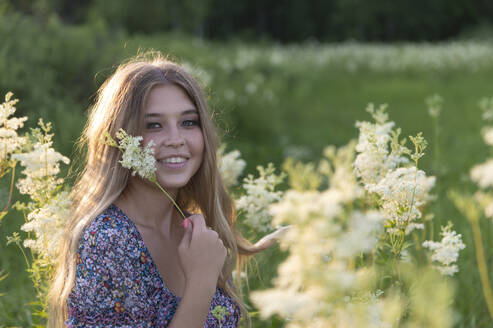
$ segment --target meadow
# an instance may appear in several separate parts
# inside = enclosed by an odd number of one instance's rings
[[[79,135],[86,117],[86,109],[99,85],[119,61],[144,50],[154,49],[169,54],[192,70],[206,87],[210,102],[228,150],[238,149],[247,165],[243,175],[256,172],[254,167],[272,162],[279,169],[288,156],[307,163],[319,161],[323,148],[329,145],[342,146],[358,136],[355,122],[371,119],[365,109],[368,103],[388,104],[390,119],[402,128],[402,136],[415,135],[421,131],[429,144],[419,168],[436,177],[436,184],[432,191],[436,198],[429,206],[435,217],[427,231],[428,239],[437,238],[440,226],[451,220],[454,230],[461,234],[466,247],[460,254],[458,262],[459,271],[452,280],[455,288],[453,308],[457,316],[454,327],[491,327],[491,321],[482,292],[476,261],[471,226],[446,195],[449,190],[475,191],[468,174],[471,167],[486,160],[491,153],[482,140],[481,129],[485,124],[478,103],[481,98],[493,96],[493,44],[464,41],[439,44],[416,44],[372,45],[349,43],[341,44],[320,44],[312,43],[282,46],[265,43],[247,44],[239,42],[215,43],[178,35],[163,35],[123,37],[106,36],[102,41],[88,41],[95,32],[83,28],[70,30],[50,41],[39,51],[48,54],[56,48],[57,59],[35,58],[36,54],[13,57],[37,37],[34,31],[12,50],[5,48],[0,57],[0,95],[12,90],[19,99],[19,115],[29,115],[27,126],[34,126],[39,116],[52,122],[55,134],[54,149],[74,159],[74,142]],[[0,268],[9,275],[0,284],[0,326],[30,327],[34,321],[28,303],[34,301],[34,293],[21,252],[13,245],[6,246],[6,238],[19,229],[25,218],[12,209],[0,224]],[[288,254],[275,247],[256,257],[257,267],[250,275],[250,290],[260,290],[270,287],[277,271],[277,266]],[[493,278],[493,224],[484,218],[480,223],[490,277]],[[438,94],[445,100],[438,121],[438,135],[424,100],[432,94]],[[286,323],[281,317],[262,320],[253,308],[253,327],[283,327]],[[6,202],[8,179],[2,181],[2,204]],[[41,85],[45,78],[49,87]],[[14,199],[24,199],[17,193]],[[63,67],[64,75],[56,70]],[[252,241],[259,238],[250,234]],[[86,50],[91,55],[81,55]]]

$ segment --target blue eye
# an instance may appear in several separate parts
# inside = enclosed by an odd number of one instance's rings
[[[146,128],[148,129],[152,129],[154,125],[158,125],[156,126],[160,127],[160,124],[155,122],[148,122],[150,123],[146,123]]]
[[[197,126],[201,125],[200,124],[198,120],[185,120],[184,122],[183,120],[183,125],[187,127]]]

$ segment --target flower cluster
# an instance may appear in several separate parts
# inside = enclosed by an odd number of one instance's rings
[[[415,229],[423,229],[423,224],[419,222],[422,216],[420,208],[433,198],[429,193],[435,182],[435,178],[426,176],[425,172],[417,168],[418,159],[423,155],[423,151],[426,146],[424,139],[419,135],[410,139],[415,145],[415,153],[403,145],[404,141],[399,141],[400,129],[393,130],[394,122],[388,121],[385,104],[376,110],[371,103],[366,110],[374,117],[375,123],[367,122],[357,122],[360,133],[356,150],[358,154],[354,162],[354,170],[368,192],[378,195],[380,203],[387,220],[387,231],[391,233],[402,231],[408,233]],[[409,165],[408,155],[414,163],[414,167]]]
[[[486,217],[493,218],[493,193],[490,188],[493,187],[493,158],[489,158],[483,163],[473,166],[470,172],[470,177],[472,181],[476,183],[481,190],[477,191],[475,196],[476,200],[483,209]],[[483,119],[486,121],[493,121],[493,97],[489,98],[484,98],[480,100],[479,105],[483,112]],[[485,126],[482,131],[484,141],[488,146],[493,146],[493,126]]]
[[[443,99],[440,95],[436,94],[435,93],[434,95],[427,97],[425,101],[427,105],[429,115],[434,118],[438,118],[442,109],[443,103]]]
[[[368,188],[383,178],[388,171],[396,168],[401,164],[405,164],[409,162],[408,158],[402,155],[410,151],[398,142],[398,138],[399,134],[399,130],[395,131],[393,129],[395,123],[388,120],[388,116],[385,105],[380,106],[376,111],[373,104],[369,104],[367,110],[375,120],[375,123],[367,122],[357,122],[356,125],[360,133],[356,147],[357,155],[354,164],[355,173],[362,181],[365,187]]]
[[[268,163],[267,169],[259,165],[257,169],[259,172],[259,177],[257,178],[250,174],[244,179],[243,187],[246,192],[247,193],[236,200],[236,208],[245,215],[245,222],[252,227],[260,232],[272,231],[271,220],[271,215],[268,210],[268,208],[271,204],[280,200],[282,195],[281,191],[275,191],[276,186],[284,180],[284,174],[278,175],[274,175],[275,169],[272,163]]]
[[[480,188],[485,189],[493,186],[493,159],[489,159],[484,163],[476,165],[471,169],[470,174],[471,179],[477,184]],[[479,105],[483,112],[483,119],[487,121],[493,121],[493,97],[491,98],[484,98],[480,100]],[[484,141],[487,145],[493,146],[493,126],[487,126],[483,128],[482,134]]]
[[[280,240],[282,248],[290,251],[288,257],[278,268],[278,276],[274,282],[274,288],[253,292],[250,297],[258,307],[263,318],[277,313],[288,320],[288,327],[343,327],[347,326],[370,327],[371,318],[369,302],[361,301],[357,296],[366,293],[375,276],[375,272],[369,267],[354,267],[354,260],[363,254],[372,253],[378,242],[378,236],[383,232],[383,215],[378,211],[369,211],[353,210],[353,202],[362,194],[354,176],[342,183],[343,177],[350,177],[352,171],[350,151],[354,151],[354,145],[337,152],[332,148],[326,148],[326,157],[319,166],[319,180],[323,179],[322,175],[330,175],[330,180],[326,189],[298,190],[290,189],[285,193],[280,202],[270,205],[270,211],[274,224],[288,224],[292,227],[284,233]],[[384,318],[379,315],[376,321],[391,324],[401,311],[393,311],[391,315]]]
[[[70,216],[70,208],[71,202],[69,198],[69,192],[63,191],[54,196],[50,201],[40,208],[36,208],[27,215],[27,223],[21,226],[21,230],[33,233],[35,238],[31,239],[25,239],[23,244],[25,248],[30,248],[44,257],[54,262],[57,255],[57,251],[67,220]]]
[[[468,220],[471,223],[479,272],[481,279],[482,290],[484,295],[490,316],[493,320],[493,290],[488,277],[489,273],[483,245],[479,220],[481,216],[479,212],[483,211],[485,216],[489,218],[493,218],[493,192],[491,188],[493,185],[493,176],[492,172],[493,166],[493,159],[489,158],[485,163],[474,166],[470,171],[470,176],[473,181],[476,182],[480,189],[472,197],[461,195],[458,193],[451,193],[450,195],[457,207]],[[483,111],[483,119],[486,121],[493,121],[493,97],[480,99],[479,106]],[[493,145],[493,126],[489,125],[483,129],[483,136],[484,140],[487,145]]]
[[[60,172],[60,161],[68,165],[71,160],[52,149],[52,142],[51,123],[46,124],[40,119],[38,123],[39,127],[31,130],[32,141],[30,141],[31,151],[12,155],[24,168],[22,172],[25,177],[18,180],[16,185],[21,193],[29,195],[31,200],[28,204],[17,204],[18,209],[23,209],[28,212],[27,221],[20,229],[33,233],[32,238],[24,241],[24,246],[33,249],[40,257],[51,261],[55,259],[62,231],[69,217],[70,202],[68,192],[59,190],[65,179],[56,177]]]
[[[432,198],[429,193],[435,182],[435,177],[427,177],[424,171],[415,169],[417,167],[402,167],[391,171],[382,179],[376,184],[369,187],[368,190],[377,194],[381,197],[383,211],[388,219],[393,223],[391,229],[398,230],[403,230],[407,233],[415,229],[423,229],[424,225],[416,221],[423,216],[419,208],[427,203]]]
[[[443,227],[441,232],[442,240],[439,242],[427,241],[423,242],[423,247],[428,248],[433,252],[431,260],[441,264],[435,267],[444,275],[449,275],[451,276],[459,270],[456,264],[459,255],[459,251],[465,248],[465,246],[462,241],[461,235],[450,229],[452,228],[450,222],[447,226]]]
[[[60,162],[69,164],[70,160],[53,149],[51,139],[54,134],[47,134],[36,138],[38,139],[34,144],[31,151],[23,153],[16,154],[12,156],[14,159],[19,160],[24,169],[22,172],[26,177],[18,180],[17,187],[21,193],[30,195],[33,200],[40,201],[47,201],[52,194],[64,180],[56,177],[60,172]],[[48,123],[46,126],[41,119],[38,124],[45,130],[49,131],[52,126]],[[39,130],[32,133],[36,134],[40,133]]]
[[[238,178],[242,173],[246,165],[246,162],[240,158],[241,154],[238,150],[234,150],[228,153],[225,153],[225,147],[223,144],[218,150],[217,154],[218,162],[218,168],[224,183],[227,188],[231,187],[237,184]]]
[[[353,167],[355,159],[355,148],[356,144],[354,140],[352,140],[347,145],[337,149],[333,146],[327,146],[323,152],[324,157],[322,159],[319,163],[318,172],[327,178],[329,186],[339,191],[342,196],[342,200],[346,202],[350,202],[356,199],[363,197],[364,191],[358,182]]]
[[[123,167],[132,170],[132,175],[138,173],[141,177],[152,181],[156,181],[156,161],[154,155],[154,144],[152,139],[143,149],[139,143],[143,140],[143,136],[136,136],[136,137],[128,135],[122,128],[116,134],[116,138],[119,140],[118,145],[107,132],[104,135],[105,143],[118,148],[122,151],[122,160],[119,161]]]
[[[9,117],[15,113],[16,109],[15,105],[18,101],[18,99],[11,99],[13,95],[10,91],[5,95],[5,102],[0,105],[0,177],[6,173],[6,169],[10,166],[10,155],[19,150],[26,143],[26,138],[18,136],[16,129],[23,127],[24,122],[27,120],[27,117]]]

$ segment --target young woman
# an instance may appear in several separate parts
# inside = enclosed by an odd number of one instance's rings
[[[188,327],[219,327],[219,322],[210,311],[219,306],[228,310],[221,323],[222,327],[237,327],[242,313],[247,314],[243,303],[232,283],[232,271],[235,264],[239,267],[243,257],[260,251],[273,243],[250,244],[234,228],[235,216],[233,206],[219,175],[216,160],[217,137],[203,92],[196,81],[178,65],[155,53],[123,63],[100,89],[79,145],[86,148],[85,166],[72,192],[73,210],[50,294],[50,327]],[[167,197],[155,185],[123,168],[119,162],[122,153],[116,148],[103,143],[103,134],[107,131],[114,138],[120,127],[133,136],[142,136],[144,147],[152,140],[154,144],[157,182],[169,192],[179,205],[190,216],[184,220]]]

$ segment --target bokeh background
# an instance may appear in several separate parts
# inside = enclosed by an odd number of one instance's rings
[[[255,166],[272,162],[279,168],[288,155],[303,161],[317,161],[324,147],[331,144],[339,146],[358,136],[355,121],[370,119],[364,108],[369,103],[388,103],[391,120],[402,128],[404,137],[421,131],[430,144],[421,166],[429,174],[437,176],[436,201],[431,205],[435,218],[436,231],[450,219],[468,247],[461,253],[456,281],[457,296],[454,303],[458,318],[456,327],[491,327],[477,272],[471,229],[445,194],[450,189],[473,190],[468,174],[471,167],[491,155],[481,139],[482,115],[477,102],[483,97],[493,97],[493,2],[486,0],[313,0],[309,1],[289,0],[276,1],[176,0],[0,0],[0,96],[11,90],[19,100],[17,116],[30,116],[26,127],[34,127],[39,117],[54,124],[56,150],[75,159],[74,144],[80,133],[97,89],[122,60],[151,49],[161,51],[188,67],[203,84],[227,149],[239,149],[247,163],[245,174],[255,172]],[[28,303],[34,300],[34,293],[21,252],[13,245],[6,246],[6,237],[19,229],[25,219],[14,211],[0,225],[0,267],[10,275],[0,285],[0,326],[31,327],[34,322]],[[257,258],[258,267],[250,277],[250,289],[268,288],[276,272],[276,265],[287,255],[275,248]],[[424,100],[432,94],[442,95],[444,102],[437,135]],[[481,222],[488,267],[493,269],[493,233],[491,222]],[[283,327],[283,321],[278,317],[262,320],[253,314],[254,327]],[[0,199],[6,203],[8,182],[2,180]]]

